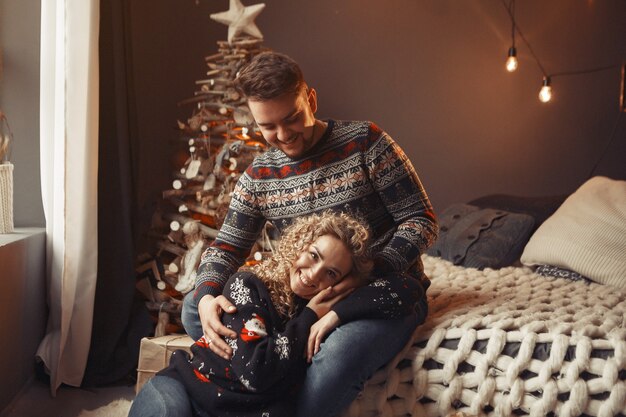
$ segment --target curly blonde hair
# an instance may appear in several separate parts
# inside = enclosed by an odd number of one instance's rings
[[[290,285],[290,269],[303,251],[321,236],[326,235],[334,236],[344,243],[352,255],[352,266],[350,274],[364,280],[368,278],[373,265],[369,252],[370,234],[368,227],[358,220],[345,213],[336,213],[328,211],[318,214],[314,214],[296,219],[284,232],[276,251],[272,257],[254,266],[245,268],[258,276],[267,286],[273,303],[278,312],[285,317],[292,317],[295,312],[294,294]]]

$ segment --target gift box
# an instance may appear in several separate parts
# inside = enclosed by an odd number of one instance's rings
[[[194,342],[187,334],[171,334],[159,337],[143,338],[141,341],[137,373],[136,392],[139,392],[144,383],[148,381],[153,376],[168,365],[172,354],[175,350],[180,349],[190,352],[190,348]]]

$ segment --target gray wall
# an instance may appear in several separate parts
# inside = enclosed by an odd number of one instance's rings
[[[511,75],[503,68],[510,41],[511,24],[501,0],[395,0],[386,2],[375,0],[266,0],[266,8],[255,21],[265,36],[265,45],[299,60],[311,85],[318,90],[321,117],[374,120],[401,144],[417,169],[437,209],[491,193],[537,196],[570,193],[583,182],[601,155],[617,117],[620,79],[620,68],[592,74],[553,78],[554,100],[546,105],[536,99],[543,75],[518,35],[517,40],[520,69]],[[179,109],[175,103],[194,94],[194,81],[204,77],[204,56],[216,52],[215,40],[227,38],[227,27],[209,19],[209,14],[228,9],[227,0],[173,2],[138,0],[132,2],[133,48],[142,152],[140,188],[140,201],[147,204],[169,185],[172,170],[171,157],[175,119],[188,116],[192,109]],[[626,57],[626,1],[518,0],[515,18],[548,73],[554,73],[622,63]],[[602,160],[598,173],[626,179],[626,116],[621,119],[612,145]],[[245,5],[258,3],[244,0]]]
[[[40,0],[0,0],[0,49],[2,49],[4,74],[0,80],[0,107],[7,116],[15,141],[10,159],[14,166],[14,226],[44,226],[45,222],[41,197],[39,141],[39,98]]]

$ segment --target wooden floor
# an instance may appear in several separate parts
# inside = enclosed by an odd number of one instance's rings
[[[60,387],[55,398],[51,396],[49,386],[37,380],[32,380],[12,402],[9,406],[0,412],[0,417],[76,417],[84,410],[93,410],[103,406],[117,399],[124,398],[130,400],[134,399],[134,386],[121,384],[115,386],[87,389],[64,386]]]

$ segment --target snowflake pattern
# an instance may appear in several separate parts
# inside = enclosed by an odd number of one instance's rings
[[[240,305],[244,305],[252,302],[250,294],[250,289],[244,285],[243,279],[236,278],[234,282],[230,285],[230,289],[231,293],[230,294],[235,304]]]
[[[237,339],[233,339],[226,337],[224,339],[227,344],[231,347],[233,351],[233,355],[235,355],[237,351],[238,347],[237,343]]]
[[[381,255],[393,270],[405,270],[437,235],[437,225],[432,219],[432,207],[409,159],[389,135],[373,123],[361,122],[334,121],[329,131],[330,135],[319,150],[324,160],[295,162],[275,148],[258,156],[238,181],[222,231],[212,247],[206,251],[198,274],[197,283],[211,282],[215,287],[201,286],[197,294],[216,293],[220,287],[237,269],[239,260],[248,250],[267,219],[281,232],[296,217],[326,209],[355,211],[361,206],[364,221],[377,230],[372,254],[384,249]],[[374,227],[394,223],[397,227]]]
[[[240,383],[247,389],[252,392],[256,392],[256,388],[255,388],[251,385],[250,381],[245,378],[242,376],[240,376],[239,379]]]
[[[276,343],[274,350],[281,360],[289,359],[290,353],[290,347],[288,338],[285,336],[281,336],[277,338]]]

